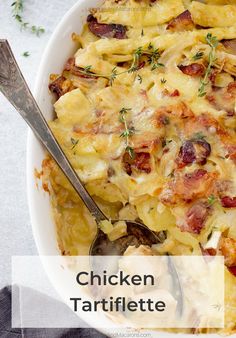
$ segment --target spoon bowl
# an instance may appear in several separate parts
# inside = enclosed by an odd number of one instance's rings
[[[101,255],[99,256],[108,255],[115,255],[119,256],[123,255],[126,250],[129,246],[133,246],[138,247],[141,245],[145,245],[150,247],[155,244],[162,242],[163,240],[160,235],[150,230],[148,227],[141,223],[134,221],[126,221],[127,229],[127,234],[113,241],[110,241],[107,235],[98,228],[97,234],[91,246],[90,251],[90,255]],[[116,223],[113,220],[112,223]]]

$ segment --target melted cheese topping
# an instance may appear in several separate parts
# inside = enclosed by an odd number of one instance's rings
[[[151,229],[158,232],[165,231],[166,240],[156,248],[160,254],[189,255],[201,255],[211,244],[220,255],[220,237],[228,237],[236,241],[236,207],[225,203],[234,203],[236,196],[236,147],[235,96],[236,57],[220,41],[236,38],[235,14],[236,8],[234,1],[211,0],[204,3],[175,0],[162,0],[151,2],[147,0],[123,0],[118,2],[107,1],[93,14],[98,23],[126,25],[125,39],[108,38],[92,34],[87,23],[81,35],[77,36],[80,46],[74,57],[77,73],[67,69],[62,76],[71,82],[70,89],[55,102],[56,119],[50,122],[50,126],[68,158],[90,193],[107,216],[113,219],[140,219]],[[47,158],[43,164],[44,179],[49,183],[57,228],[59,246],[64,255],[87,254],[96,231],[95,222],[69,183],[51,158]],[[226,269],[226,316],[224,333],[236,332],[236,278]],[[215,51],[215,56],[205,85],[206,95],[199,96],[199,89],[208,65],[211,48],[206,39],[208,33],[219,41]],[[183,18],[174,19],[187,9],[193,26],[191,31],[180,28]],[[129,147],[133,149],[133,159],[127,151],[127,139],[122,136],[126,126],[120,118],[124,107],[127,127],[131,132],[128,139]],[[135,70],[129,71],[138,48],[142,51]],[[150,59],[154,51],[158,54],[158,66],[153,68]],[[106,232],[114,235],[114,228],[106,226]],[[208,241],[211,235],[217,232],[217,240]],[[174,21],[178,27],[172,31],[168,28]],[[112,73],[116,74],[113,84],[109,80]],[[115,238],[119,237],[119,227],[115,228]],[[120,226],[120,235],[124,235],[124,227]],[[194,73],[193,67],[202,71]],[[85,69],[84,73],[79,76],[78,72]]]

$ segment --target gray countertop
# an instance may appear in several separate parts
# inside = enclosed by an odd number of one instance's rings
[[[1,160],[0,189],[0,288],[11,283],[11,256],[16,255],[32,255],[37,254],[37,252],[32,234],[28,210],[26,191],[26,152],[27,126],[20,116],[14,110],[0,93],[0,123],[1,127],[0,136],[0,156]],[[0,7],[0,38],[7,39],[10,43],[24,75],[31,88],[33,88],[39,64],[44,50],[48,40],[54,29],[64,14],[77,0],[46,0],[42,1],[32,0],[24,0],[25,7],[23,15],[26,21],[32,24],[43,26],[46,31],[40,38],[27,31],[21,31],[18,24],[12,16],[11,7],[12,0],[1,0]],[[26,59],[22,54],[27,51],[31,54]]]

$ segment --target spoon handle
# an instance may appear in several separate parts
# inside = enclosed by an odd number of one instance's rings
[[[14,57],[13,53],[7,40],[0,40],[0,90],[20,114],[28,124],[35,134],[55,160],[65,175],[69,180],[91,213],[95,218],[97,222],[108,219],[107,218],[96,204],[84,186],[68,160],[60,146],[52,133],[35,100],[20,70]]]

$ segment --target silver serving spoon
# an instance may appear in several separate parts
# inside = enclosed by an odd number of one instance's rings
[[[95,219],[98,226],[97,234],[91,246],[90,251],[90,255],[122,255],[129,245],[133,245],[138,246],[142,244],[151,246],[153,244],[160,242],[159,236],[150,230],[143,224],[133,221],[125,220],[127,227],[127,237],[110,242],[107,236],[100,230],[99,226],[100,222],[108,219],[94,201],[80,180],[51,131],[36,102],[19,68],[12,52],[10,46],[6,40],[0,40],[0,90],[21,115],[57,163]],[[114,224],[117,220],[110,221]]]
[[[125,220],[127,227],[127,235],[115,241],[111,242],[105,234],[99,228],[100,222],[108,219],[94,201],[80,180],[51,131],[36,102],[21,72],[8,42],[0,39],[0,90],[25,120],[38,138],[57,163],[74,188],[81,198],[96,221],[97,225],[97,234],[90,248],[90,255],[123,255],[128,246],[133,245],[137,247],[142,244],[150,246],[153,244],[162,242],[165,238],[162,233],[156,233],[152,231],[143,224],[135,221]],[[182,290],[177,271],[170,257],[169,259],[169,266],[173,281],[174,288],[178,291],[177,298],[178,304],[177,311],[180,315],[183,310],[183,299]],[[110,221],[114,224],[117,220]]]

